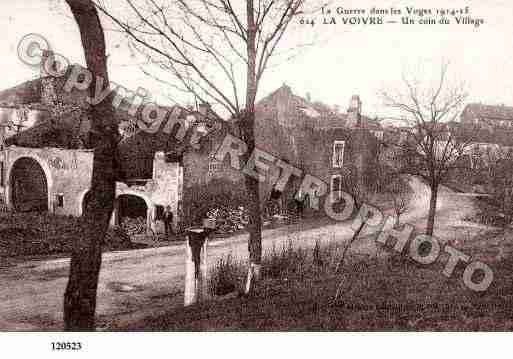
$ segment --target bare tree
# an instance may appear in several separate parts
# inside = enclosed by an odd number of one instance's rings
[[[464,84],[450,85],[448,79],[448,64],[443,64],[438,77],[434,83],[420,81],[403,76],[404,89],[396,92],[386,91],[381,92],[385,105],[399,112],[400,119],[407,122],[411,126],[407,131],[405,141],[394,141],[388,144],[393,147],[396,161],[399,165],[401,172],[419,176],[425,179],[431,189],[430,202],[426,234],[433,235],[439,185],[444,181],[451,170],[461,165],[461,161],[472,141],[471,131],[464,129],[455,122],[459,114],[460,107],[468,96]]]
[[[92,122],[91,139],[91,146],[94,150],[93,168],[91,189],[92,199],[88,204],[84,213],[80,234],[74,245],[71,258],[69,279],[64,297],[64,321],[66,330],[75,331],[93,330],[95,326],[95,317],[97,290],[101,260],[101,247],[107,230],[114,205],[116,169],[115,162],[115,153],[119,135],[117,125],[114,120],[112,106],[108,98],[104,101],[90,108]],[[91,0],[66,0],[79,28],[87,65],[94,79],[90,89],[93,99],[97,79],[103,79],[103,83],[99,84],[103,90],[109,87],[109,80],[106,63],[105,44],[104,32],[96,9]]]
[[[390,182],[386,188],[386,192],[392,201],[395,217],[398,224],[400,221],[400,216],[408,210],[410,201],[411,194],[411,190],[408,184],[408,181],[399,175],[390,177]]]
[[[298,24],[293,20],[304,10],[305,0],[248,0],[243,2],[227,0],[123,0],[123,10],[118,12],[106,6],[106,2],[95,0],[99,10],[115,24],[117,30],[125,34],[136,54],[143,58],[146,73],[163,81],[174,89],[175,93],[193,97],[196,103],[214,103],[236,120],[241,136],[248,148],[245,161],[255,148],[255,103],[258,90],[265,71],[273,64],[294,56],[299,47],[295,46],[282,51],[279,46],[288,29]],[[262,252],[261,243],[261,211],[258,180],[246,175],[245,183],[250,221],[248,226],[250,259],[246,292],[250,292],[259,276]]]

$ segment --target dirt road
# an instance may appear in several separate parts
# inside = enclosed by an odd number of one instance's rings
[[[183,301],[182,289],[184,276],[184,245],[146,249],[127,252],[113,252],[104,254],[98,292],[98,306],[97,310],[100,326],[108,327],[111,322],[136,320],[150,313],[154,313],[172,306],[182,305]],[[15,330],[60,330],[62,326],[62,300],[67,280],[69,259],[24,262],[2,269],[0,276],[0,331]],[[294,245],[312,247],[316,242],[337,241],[344,241],[351,237],[353,231],[348,222],[327,225],[297,233],[288,233],[286,229],[264,231],[263,242],[264,251],[287,244],[290,239]],[[463,218],[473,211],[472,199],[458,195],[446,188],[441,188],[439,195],[439,205],[437,209],[437,233],[443,233],[443,229],[455,225],[465,225]],[[427,214],[429,199],[429,190],[419,179],[411,178],[411,185],[415,192],[408,212],[403,215],[402,222],[421,225]],[[226,240],[214,242],[209,245],[208,252],[209,264],[215,263],[218,258],[229,253],[243,260],[247,259],[247,235],[239,235]],[[362,242],[358,246],[359,250],[373,250],[375,244]]]

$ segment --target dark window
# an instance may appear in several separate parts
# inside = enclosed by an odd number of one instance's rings
[[[345,141],[334,141],[333,146],[332,162],[332,166],[335,168],[342,168],[343,166],[344,159]]]
[[[4,162],[2,161],[0,161],[0,186],[5,186],[4,169]]]
[[[333,175],[331,179],[331,191],[333,196],[333,200],[339,200],[340,198],[340,192],[342,189],[342,179],[340,175]]]
[[[182,164],[183,162],[183,153],[173,152],[169,152],[165,154],[165,162],[168,163],[178,163]]]
[[[56,207],[60,208],[64,207],[64,198],[63,194],[57,194],[56,197]]]

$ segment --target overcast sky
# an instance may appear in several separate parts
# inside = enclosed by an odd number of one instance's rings
[[[363,112],[367,114],[385,116],[387,112],[377,95],[377,90],[397,86],[403,69],[414,64],[423,64],[425,73],[433,73],[443,59],[449,60],[452,74],[468,83],[471,101],[495,104],[513,105],[513,26],[511,19],[513,12],[513,2],[496,0],[464,1],[450,1],[453,7],[469,6],[473,17],[483,18],[486,22],[478,28],[470,25],[415,25],[387,24],[379,26],[351,26],[339,24],[331,26],[316,26],[315,29],[330,39],[311,48],[300,57],[267,73],[259,93],[260,98],[285,83],[289,85],[296,94],[304,96],[308,91],[312,98],[345,109],[352,94],[359,94],[363,102]],[[7,88],[37,76],[37,72],[20,62],[16,55],[17,43],[27,33],[38,33],[47,38],[55,50],[65,55],[74,62],[84,63],[78,30],[63,0],[19,0],[0,2],[0,26],[7,32],[0,39],[0,60],[3,67],[1,88]],[[117,33],[107,32],[107,41],[111,80],[134,89],[140,86],[147,88],[159,102],[165,102],[163,85],[151,81],[134,66],[123,39]],[[369,9],[374,6],[385,8],[393,7],[403,9],[407,6],[434,8],[438,5],[443,6],[447,1],[335,1],[333,7]],[[311,31],[309,27],[305,26],[305,31]]]

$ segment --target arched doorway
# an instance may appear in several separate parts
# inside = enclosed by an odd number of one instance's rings
[[[84,195],[82,200],[81,207],[81,214],[84,214],[86,210],[87,206],[92,199],[92,193],[89,189]]]
[[[117,215],[116,214],[117,223],[116,224],[122,227],[130,233],[128,234],[134,234],[145,233],[148,229],[149,224],[148,221],[148,206],[144,198],[131,194],[122,194],[116,198],[116,207]]]
[[[10,194],[11,202],[15,210],[23,212],[32,211],[36,211],[41,212],[48,211],[48,182],[44,171],[40,164],[35,159],[27,157],[23,157],[15,161],[10,172]]]

